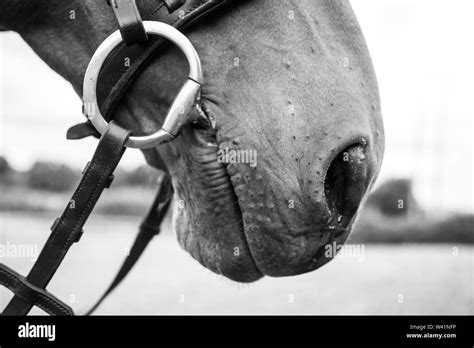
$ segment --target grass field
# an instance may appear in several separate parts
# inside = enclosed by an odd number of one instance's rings
[[[267,278],[250,285],[238,284],[210,272],[196,262],[185,252],[180,249],[167,224],[163,235],[156,238],[130,275],[100,308],[97,314],[474,314],[474,249],[473,245],[423,244],[378,245],[374,244],[364,245],[363,259],[338,257],[320,270],[301,276],[282,278]],[[81,242],[73,247],[48,288],[52,292],[70,304],[78,314],[83,313],[109,284],[133,240],[139,218],[126,218],[93,216],[86,227]],[[7,245],[32,244],[41,247],[48,235],[53,216],[2,213],[0,217],[0,244]],[[25,274],[34,262],[30,258],[4,257],[0,261]],[[4,306],[12,294],[3,288],[0,292],[0,308]],[[31,313],[42,314],[41,310],[36,309]]]

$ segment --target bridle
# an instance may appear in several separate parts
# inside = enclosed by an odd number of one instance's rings
[[[81,180],[62,214],[52,225],[50,235],[28,275],[24,277],[4,264],[0,264],[0,284],[12,291],[14,296],[3,311],[2,315],[26,315],[34,305],[51,315],[74,315],[73,310],[65,303],[45,289],[72,245],[80,240],[86,222],[102,192],[111,185],[114,172],[127,147],[144,149],[153,148],[174,140],[185,126],[202,116],[213,126],[214,122],[200,109],[200,94],[203,77],[199,56],[190,41],[179,31],[204,16],[234,1],[227,0],[158,0],[147,21],[142,21],[139,8],[134,0],[108,0],[121,29],[113,33],[98,47],[90,62],[85,75],[83,87],[83,112],[89,121],[68,129],[67,138],[78,139],[91,135],[100,136],[100,140],[93,156],[84,169]],[[114,109],[132,81],[166,43],[166,39],[174,43],[184,52],[190,67],[189,76],[170,108],[161,129],[151,135],[135,136],[112,121]],[[164,173],[158,178],[158,191],[153,203],[140,226],[139,231],[129,253],[111,284],[93,307],[85,314],[91,314],[124,278],[136,262],[152,238],[160,232],[160,225],[169,207],[173,194],[170,174]],[[126,67],[122,64],[125,57],[132,63]],[[196,107],[197,113],[190,112]]]

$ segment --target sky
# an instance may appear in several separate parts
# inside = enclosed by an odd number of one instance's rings
[[[474,0],[352,0],[351,3],[364,33],[373,61],[379,84],[386,136],[386,151],[379,182],[395,177],[408,177],[413,180],[415,193],[421,204],[428,209],[474,212],[473,159],[473,122],[474,47],[473,43],[474,23],[471,16],[474,12]],[[61,161],[80,168],[89,160],[96,144],[95,140],[65,141],[65,131],[72,125],[84,120],[81,111],[81,101],[67,82],[54,72],[14,33],[0,33],[0,154],[6,157],[16,169],[26,169],[39,159]],[[121,166],[130,167],[145,163],[140,151],[127,151]]]

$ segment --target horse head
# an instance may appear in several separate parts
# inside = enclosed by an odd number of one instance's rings
[[[276,1],[239,1],[218,15],[191,27],[187,34],[201,58],[205,81],[202,92],[202,106],[205,113],[216,121],[215,128],[201,122],[185,127],[180,137],[171,143],[144,151],[147,162],[154,167],[166,170],[172,175],[177,204],[174,210],[174,224],[180,245],[205,267],[236,281],[251,282],[265,276],[290,276],[315,270],[331,259],[326,252],[327,246],[344,244],[356,217],[358,209],[380,170],[384,147],[384,135],[377,84],[370,57],[360,27],[347,1],[322,0]],[[63,1],[59,0],[33,1],[8,0],[0,17],[0,28],[18,31],[44,61],[69,81],[80,96],[85,70],[96,48],[117,27],[113,15],[105,1],[87,0]],[[137,134],[149,134],[159,128],[169,107],[187,75],[187,60],[177,48],[169,47],[151,62],[133,83],[118,105],[114,117],[119,124]],[[148,12],[156,6],[156,0],[143,0],[140,6]]]

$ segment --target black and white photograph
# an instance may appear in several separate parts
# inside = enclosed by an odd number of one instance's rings
[[[149,321],[180,317],[224,321],[288,317],[297,320],[352,320],[407,320],[397,326],[398,335],[383,334],[386,339],[412,343],[474,344],[457,320],[467,320],[474,315],[474,214],[473,157],[474,1],[465,0],[102,0],[0,0],[0,313],[0,341],[1,345],[68,340],[58,318],[41,325],[49,316],[90,316],[81,323],[103,322],[147,316]],[[116,329],[112,339],[119,341],[125,330]],[[371,331],[364,325],[363,336]]]

